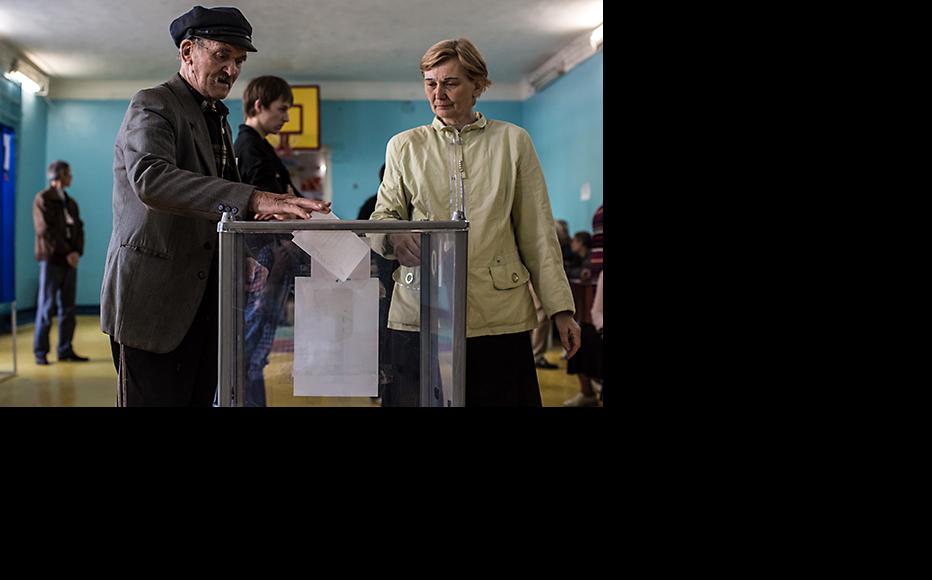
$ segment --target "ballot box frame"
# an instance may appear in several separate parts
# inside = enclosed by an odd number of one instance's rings
[[[412,233],[420,235],[421,243],[420,297],[421,301],[420,332],[421,353],[420,364],[420,406],[429,406],[437,399],[431,396],[432,376],[436,378],[431,362],[438,359],[439,349],[437,335],[429,331],[434,324],[436,309],[431,307],[438,302],[436,276],[430,265],[439,235],[453,236],[453,246],[452,359],[452,406],[465,406],[466,310],[467,256],[469,221],[320,220],[250,221],[234,220],[227,211],[218,225],[219,269],[218,354],[218,374],[217,405],[221,407],[244,406],[246,379],[244,346],[245,322],[244,317],[246,294],[241,283],[237,292],[234,282],[243,279],[242,265],[245,258],[245,234],[290,234],[295,231],[347,231],[370,234]]]

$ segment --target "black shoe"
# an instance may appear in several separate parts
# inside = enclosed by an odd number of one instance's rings
[[[535,362],[535,367],[543,369],[555,369],[559,368],[559,366],[551,363],[542,357]]]
[[[59,356],[58,359],[60,361],[83,362],[89,361],[89,358],[78,355],[72,352],[71,354],[63,356]]]
[[[50,364],[45,355],[36,355],[35,360],[35,361],[37,365],[46,366]]]

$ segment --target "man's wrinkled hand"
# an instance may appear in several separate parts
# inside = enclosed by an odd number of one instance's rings
[[[255,190],[249,201],[248,209],[256,214],[256,220],[264,220],[309,219],[313,211],[324,213],[330,213],[331,202],[298,197],[292,194],[278,194],[259,190]]]

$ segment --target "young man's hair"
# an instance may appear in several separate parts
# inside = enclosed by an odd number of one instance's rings
[[[254,117],[259,112],[255,107],[255,102],[258,100],[263,108],[267,108],[276,100],[283,98],[289,105],[293,104],[293,94],[290,86],[284,79],[274,76],[260,76],[250,81],[243,94],[243,103],[245,118]]]
[[[70,167],[68,163],[62,160],[55,160],[47,167],[47,177],[49,182],[62,179],[63,176]]]

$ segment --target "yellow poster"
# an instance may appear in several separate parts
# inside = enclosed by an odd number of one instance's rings
[[[285,150],[315,150],[320,148],[320,105],[319,98],[320,92],[319,85],[292,85],[292,90],[294,101],[293,105],[289,111],[289,120],[282,128],[279,135],[268,134],[267,140],[278,150],[283,136],[285,143],[281,143],[281,148]]]

